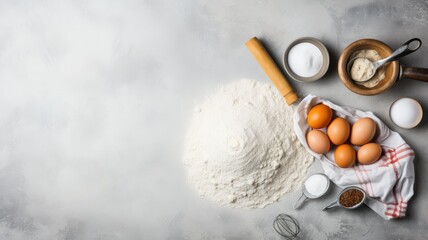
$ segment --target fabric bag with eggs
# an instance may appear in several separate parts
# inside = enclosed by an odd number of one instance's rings
[[[391,130],[378,118],[371,112],[365,112],[351,108],[341,107],[327,100],[311,95],[307,95],[299,104],[294,114],[294,130],[299,140],[313,156],[320,160],[326,175],[337,185],[342,188],[349,186],[358,186],[365,190],[370,197],[366,200],[365,204],[385,219],[401,218],[405,216],[408,202],[412,196],[415,176],[414,169],[413,160],[415,156],[414,152],[398,133]],[[319,154],[312,151],[309,147],[306,141],[306,134],[310,129],[306,121],[308,110],[320,103],[322,103],[330,107],[334,112],[334,116],[345,118],[351,125],[359,119],[364,117],[368,117],[375,121],[377,126],[377,131],[374,139],[382,148],[382,155],[378,161],[369,165],[362,165],[356,164],[348,168],[341,168],[336,165],[334,158],[334,148],[331,148],[329,152],[325,154]]]

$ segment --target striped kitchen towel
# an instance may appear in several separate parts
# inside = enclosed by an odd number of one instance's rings
[[[405,216],[408,202],[413,195],[413,191],[415,176],[413,161],[415,156],[414,152],[398,133],[391,130],[378,118],[371,112],[365,112],[351,108],[341,107],[331,102],[312,95],[308,95],[299,104],[294,114],[294,130],[299,140],[313,156],[320,160],[326,175],[338,186],[344,188],[348,186],[358,186],[365,190],[369,197],[366,201],[366,205],[385,219],[401,218]],[[335,115],[346,119],[352,124],[360,118],[365,117],[369,117],[375,121],[377,125],[377,131],[374,140],[381,145],[383,152],[379,161],[369,165],[361,165],[357,164],[349,168],[341,168],[336,165],[334,159],[334,147],[326,155],[318,154],[310,150],[306,142],[305,134],[311,129],[307,124],[306,120],[308,110],[313,106],[320,103],[327,105],[335,111]]]

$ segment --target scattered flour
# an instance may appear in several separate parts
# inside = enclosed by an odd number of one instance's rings
[[[247,208],[262,208],[271,203],[278,200],[284,194],[298,189],[302,186],[306,172],[314,160],[311,156],[298,141],[293,130],[293,109],[287,106],[280,94],[270,85],[244,79],[224,86],[210,96],[201,104],[195,108],[194,116],[191,122],[186,141],[184,160],[187,169],[189,180],[196,188],[200,195],[207,197],[223,205]]]

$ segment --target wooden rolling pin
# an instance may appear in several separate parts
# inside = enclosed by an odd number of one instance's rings
[[[270,55],[259,40],[255,36],[246,42],[247,49],[249,49],[268,76],[276,87],[280,93],[285,99],[288,105],[290,105],[297,101],[299,97],[288,82],[284,75],[278,67]]]

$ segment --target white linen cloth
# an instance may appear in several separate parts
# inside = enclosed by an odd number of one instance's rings
[[[413,161],[415,156],[414,152],[398,133],[391,130],[378,118],[371,112],[365,112],[351,108],[341,107],[327,100],[311,95],[307,95],[299,104],[294,114],[294,130],[299,140],[313,156],[320,160],[326,175],[337,185],[342,188],[349,186],[357,186],[362,188],[371,197],[366,200],[365,204],[378,214],[385,219],[401,218],[405,216],[408,202],[412,196],[415,177]],[[322,103],[330,107],[334,112],[334,116],[342,117],[348,120],[351,125],[360,118],[365,117],[369,117],[375,121],[377,125],[377,130],[374,140],[381,145],[383,152],[381,158],[376,162],[370,165],[362,165],[356,164],[349,168],[341,168],[336,165],[334,159],[334,152],[335,148],[332,144],[331,151],[326,154],[318,154],[310,150],[306,141],[306,133],[311,129],[307,124],[307,114],[310,108],[318,103]]]

